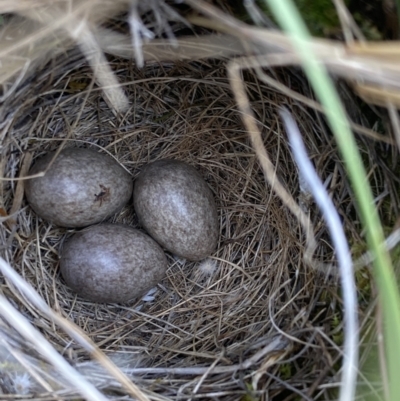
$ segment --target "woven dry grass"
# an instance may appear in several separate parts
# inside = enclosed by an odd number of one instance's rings
[[[11,399],[27,398],[29,393],[36,399],[75,399],[85,395],[76,383],[90,382],[111,399],[278,399],[335,399],[341,352],[342,306],[336,275],[319,274],[303,262],[305,239],[299,223],[267,183],[238,111],[227,75],[225,61],[207,60],[151,63],[140,69],[127,59],[110,56],[108,65],[128,101],[120,103],[114,93],[102,90],[91,65],[78,48],[72,47],[53,55],[50,60],[38,57],[33,74],[26,75],[3,102],[0,170],[3,223],[0,228],[1,255],[23,280],[10,276],[1,280],[1,290],[7,300],[43,337],[73,368],[77,376],[56,366],[35,340],[35,333],[25,332],[16,320],[14,328],[4,313],[0,323],[1,397]],[[63,283],[58,270],[58,251],[64,240],[75,231],[58,228],[38,218],[21,197],[18,177],[25,176],[29,159],[62,146],[91,147],[110,154],[135,177],[146,163],[164,158],[175,158],[193,164],[207,180],[217,200],[221,229],[218,250],[205,261],[193,263],[168,255],[169,267],[166,279],[143,299],[122,305],[89,303],[75,296]],[[262,132],[263,143],[274,166],[277,179],[312,218],[318,244],[317,255],[322,261],[334,262],[329,238],[318,211],[299,189],[299,177],[277,112],[281,104],[289,107],[299,123],[312,159],[336,205],[351,244],[361,243],[361,231],[343,167],[334,142],[321,115],[260,80],[254,72],[244,73],[246,91]],[[397,214],[398,196],[394,187],[397,179],[392,171],[397,157],[393,150],[392,166],[378,157],[392,139],[384,136],[386,144],[360,135],[360,144],[371,167],[370,178],[377,196],[382,195],[382,212],[388,222]],[[360,314],[363,333],[369,337],[374,306],[368,270],[362,270],[363,285],[360,289]],[[270,73],[277,81],[310,98],[304,78],[297,71],[275,70]],[[130,203],[112,221],[138,226],[133,207]],[[362,126],[368,126],[351,98],[349,105],[354,121]],[[30,283],[45,304],[38,302],[23,283]],[[9,211],[15,212],[14,221],[6,217]],[[115,112],[116,102],[124,112]]]

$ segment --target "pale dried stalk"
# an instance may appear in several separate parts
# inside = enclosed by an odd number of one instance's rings
[[[19,36],[15,36],[12,47],[8,47],[2,51],[0,42],[0,55],[9,54],[4,60],[6,69],[2,73],[1,82],[17,74],[29,64],[49,53],[67,44],[66,37],[58,34],[60,29],[66,30],[76,38],[74,31],[78,32],[80,24],[85,23],[90,32],[81,37],[81,41],[86,57],[93,52],[98,56],[92,60],[104,61],[96,41],[98,36],[93,27],[109,16],[127,6],[124,1],[115,1],[114,8],[109,3],[92,0],[87,0],[81,4],[75,2],[70,10],[66,8],[64,2],[60,2],[63,6],[46,7],[42,8],[36,7],[32,12],[20,11],[20,15],[26,15],[29,19],[34,15],[43,14],[42,21],[51,15],[51,20],[46,21],[40,27],[36,26],[31,31]],[[377,104],[382,104],[388,97],[397,107],[400,103],[399,96],[391,91],[400,91],[399,48],[397,43],[380,43],[378,47],[369,43],[356,43],[346,46],[338,42],[319,39],[313,39],[312,44],[313,50],[330,71],[355,83],[356,88],[360,87],[360,95]],[[225,14],[209,4],[187,0],[192,7],[208,15],[210,19],[195,17],[189,18],[190,22],[228,33],[258,53],[281,52],[294,55],[291,44],[285,35],[276,31],[250,27]],[[161,40],[152,51],[151,44],[143,45],[143,60],[164,60],[199,59],[213,55],[208,49],[200,50],[197,56],[194,51],[177,47],[166,41],[167,48],[158,55],[154,53],[163,46]],[[234,54],[245,54],[244,47],[240,45],[231,49],[228,42],[222,53],[227,55]],[[129,50],[123,45],[123,49],[114,48],[111,52],[120,53],[128,52],[133,55],[134,51],[130,39]],[[110,91],[115,91],[114,82],[105,71],[109,84],[105,87],[111,87]],[[122,94],[110,96],[116,103],[121,102]],[[364,94],[369,89],[377,91]],[[66,10],[70,13],[60,17]],[[380,57],[384,50],[386,57]],[[230,43],[236,46],[235,42],[230,39]],[[347,18],[346,23],[352,23]],[[7,26],[2,29],[13,28]]]
[[[208,58],[226,58],[244,53],[245,49],[241,41],[230,35],[221,34],[223,35],[210,34],[199,37],[181,37],[176,39],[173,45],[166,39],[155,39],[147,43],[142,44],[142,51],[144,62],[157,62],[187,60],[196,60]],[[97,39],[103,51],[116,56],[134,60],[135,55],[133,51],[130,38],[126,35],[120,34],[104,28],[100,28],[97,32]]]
[[[93,72],[100,87],[102,88],[110,107],[120,113],[121,113],[127,110],[129,106],[129,102],[120,85],[116,77],[112,71],[98,43],[94,34],[88,25],[84,25],[79,32],[70,32],[71,36],[73,34],[76,36],[74,37],[92,68]]]
[[[116,77],[113,73],[96,39],[95,31],[97,29],[90,19],[90,10],[82,10],[82,6],[75,9],[70,10],[64,23],[57,28],[62,29],[77,43],[85,56],[91,67],[100,87],[102,88],[111,108],[115,110],[119,113],[126,111],[129,105],[128,101]],[[46,27],[53,27],[54,21],[58,21],[58,17],[64,10],[56,6],[54,7],[48,7],[44,10],[39,10],[25,15],[27,17],[36,21]],[[56,31],[62,38],[64,33]]]
[[[123,387],[134,397],[142,401],[149,401],[149,399],[135,384],[130,381],[110,359],[106,357],[81,329],[74,324],[65,319],[51,309],[31,286],[13,269],[0,257],[0,270],[5,277],[12,282],[14,286],[42,312],[69,334],[69,335],[83,346],[114,378],[120,382]],[[47,350],[50,363],[58,363],[58,368],[64,367],[65,378],[73,377],[72,384],[75,379],[75,373],[70,370],[70,365],[64,366],[59,360],[59,355],[53,351]],[[4,305],[2,311],[9,319],[13,319],[13,314],[10,310],[11,304],[4,298]],[[23,337],[28,324],[30,325],[28,321],[24,322],[21,319],[21,326],[23,329],[20,333]],[[30,341],[35,340],[34,329],[32,325],[32,331],[27,332]],[[45,347],[43,342],[37,346]],[[84,387],[82,384],[82,392]]]
[[[339,19],[341,24],[345,39],[347,44],[354,44],[354,39],[353,34],[357,40],[361,42],[365,42],[365,38],[362,32],[357,25],[354,20],[348,9],[342,0],[332,0],[336,8]]]
[[[370,93],[367,101],[381,105],[388,101],[393,102],[396,106],[400,106],[400,71],[399,67],[400,57],[400,47],[398,43],[393,41],[376,44],[372,43],[356,43],[346,46],[336,41],[320,39],[313,39],[310,44],[313,52],[317,55],[319,60],[327,67],[330,72],[353,82],[356,88],[361,87],[364,92],[370,89],[374,92]],[[251,45],[259,54],[267,54],[279,52],[289,54],[293,59],[293,64],[299,64],[299,60],[292,47],[290,41],[285,34],[269,30],[251,27],[225,14],[216,7],[204,2],[190,0],[186,0],[191,6],[209,17],[208,19],[199,17],[189,18],[190,22],[235,36]]]
[[[281,108],[281,116],[285,124],[294,157],[298,167],[323,215],[329,229],[331,238],[335,248],[335,252],[338,260],[339,270],[343,292],[344,312],[344,358],[342,374],[342,385],[340,389],[340,400],[345,401],[352,401],[356,391],[358,364],[358,349],[359,339],[357,294],[351,255],[340,219],[339,215],[323,184],[317,174],[311,162],[308,157],[300,132],[293,118],[286,108]]]
[[[89,400],[96,401],[96,400],[105,401],[108,399],[101,393],[89,382],[71,366],[66,361],[42,335],[38,330],[34,328],[26,318],[14,308],[8,300],[4,296],[0,294],[0,313],[20,334],[22,336],[35,346],[38,351],[62,374],[67,382],[72,386],[78,389],[82,396]],[[9,268],[4,260],[0,257],[0,268],[3,272],[4,267]]]
[[[386,106],[389,112],[389,114],[393,129],[393,132],[399,152],[400,152],[400,119],[398,113],[398,112],[393,104],[388,102]]]

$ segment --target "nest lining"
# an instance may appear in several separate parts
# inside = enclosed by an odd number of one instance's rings
[[[15,233],[4,224],[0,230],[5,258],[52,308],[83,329],[96,344],[149,395],[169,398],[212,397],[221,400],[248,394],[251,382],[255,396],[286,397],[288,390],[306,397],[328,395],[322,384],[335,375],[335,365],[340,355],[340,340],[332,340],[337,329],[333,323],[341,308],[334,279],[327,280],[302,262],[304,239],[298,223],[266,183],[235,104],[223,62],[189,62],[154,64],[138,70],[129,61],[112,59],[110,64],[128,96],[131,106],[123,116],[114,115],[103,97],[101,89],[92,84],[92,72],[75,49],[41,69],[30,81],[23,84],[7,105],[10,127],[7,135],[2,138],[2,177],[17,178],[24,152],[32,152],[36,157],[62,146],[92,147],[113,155],[135,178],[143,165],[159,159],[174,158],[188,162],[199,170],[214,192],[218,207],[221,228],[218,250],[208,259],[199,263],[191,263],[168,254],[169,268],[166,279],[144,300],[136,300],[125,305],[91,303],[78,298],[65,286],[58,272],[58,251],[63,241],[75,231],[62,229],[42,221],[24,202],[18,214],[18,228]],[[262,129],[264,144],[276,169],[276,175],[295,198],[299,196],[298,176],[278,117],[277,108],[284,103],[292,110],[301,125],[314,163],[324,179],[334,175],[328,184],[349,233],[359,233],[359,225],[348,217],[354,210],[341,163],[333,143],[323,124],[314,114],[266,86],[250,73],[245,73],[247,92]],[[94,382],[105,373],[85,364],[88,359],[87,352],[32,305],[9,283],[2,281],[2,290],[59,351]],[[199,386],[200,373],[192,374],[192,368],[237,366],[255,355],[283,332],[281,347],[275,350],[276,360],[268,370],[264,366],[271,357],[270,353],[246,368],[206,375]],[[332,252],[323,223],[318,223],[316,235],[321,242],[318,256],[332,261]],[[133,208],[130,203],[112,221],[139,227]],[[10,210],[17,181],[7,181],[2,184],[3,208]],[[116,398],[125,394],[110,378],[96,384]],[[70,387],[67,393],[55,384],[54,389],[62,399],[77,396]],[[0,328],[13,342],[20,338],[3,322]],[[302,83],[288,73],[282,73],[282,79],[290,79],[292,87]],[[28,344],[24,351],[32,358],[41,359]],[[320,218],[311,204],[310,211],[316,224]],[[42,387],[35,386],[29,392],[46,393]]]

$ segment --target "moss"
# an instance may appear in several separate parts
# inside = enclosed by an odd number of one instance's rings
[[[382,34],[374,24],[371,20],[368,19],[360,13],[356,12],[358,13],[354,13],[353,17],[355,21],[366,38],[368,40],[380,40],[384,39]]]
[[[293,374],[292,370],[293,366],[292,364],[285,363],[279,366],[280,377],[283,379],[281,380],[287,380],[291,378]]]
[[[332,330],[336,330],[338,327],[342,326],[342,316],[337,313],[335,313],[332,317],[331,322],[331,326]],[[339,346],[343,345],[344,335],[342,330],[341,330],[339,331],[338,331],[334,334],[332,336],[333,341]]]
[[[331,0],[294,0],[294,1],[306,24],[312,35],[316,36],[325,37],[333,35],[340,31],[340,22],[336,12],[336,10]],[[265,12],[267,16],[273,19],[272,15],[265,1],[259,0],[257,2],[260,8]],[[346,5],[349,1],[345,0]]]
[[[335,7],[332,0],[294,0],[294,1],[303,19],[312,35],[319,37],[337,37],[342,31],[340,21]],[[367,12],[363,9],[363,5],[353,0],[344,0],[345,5],[349,8],[356,10],[352,14],[355,21],[364,35],[369,40],[381,40],[383,36],[381,31]],[[257,3],[261,10],[271,19],[276,22],[265,0],[257,0]],[[240,19],[249,21],[248,17]],[[243,9],[241,12],[246,13]]]
[[[240,401],[260,401],[260,399],[258,396],[254,395],[254,390],[252,384],[248,382],[245,383],[246,389],[246,394],[243,395],[240,399]]]
[[[366,267],[356,271],[355,276],[359,305],[367,307],[370,304],[372,296],[372,278],[370,270]]]

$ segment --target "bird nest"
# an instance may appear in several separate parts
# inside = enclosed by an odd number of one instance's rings
[[[340,368],[342,337],[342,307],[337,275],[318,272],[304,262],[306,239],[304,231],[287,206],[287,201],[278,196],[267,182],[235,101],[224,61],[206,60],[149,63],[140,69],[125,58],[109,57],[109,65],[130,103],[123,113],[116,112],[102,88],[97,86],[92,67],[77,48],[71,48],[35,69],[4,102],[0,153],[2,224],[0,228],[2,265],[1,291],[4,297],[0,327],[0,388],[7,397],[39,397],[43,399],[73,399],[90,394],[115,399],[165,400],[170,399],[292,399],[295,393],[303,399],[326,399],[336,396],[335,383]],[[76,231],[55,226],[39,218],[22,197],[22,184],[31,161],[47,152],[70,146],[91,148],[112,156],[135,178],[147,163],[166,158],[182,160],[196,167],[211,187],[217,203],[220,228],[218,248],[209,258],[199,262],[190,262],[167,253],[169,265],[166,278],[144,297],[125,304],[95,304],[77,297],[64,283],[59,272],[59,251],[63,241]],[[283,104],[295,115],[311,158],[336,206],[351,244],[355,247],[360,243],[360,227],[342,163],[334,141],[320,114],[265,83],[256,73],[249,70],[242,75],[246,93],[260,129],[264,147],[274,167],[275,177],[312,220],[318,245],[315,255],[325,262],[334,263],[330,240],[317,208],[299,183],[299,177],[279,115],[279,109]],[[360,312],[362,327],[369,327],[371,294],[369,270],[360,270]],[[277,69],[266,73],[293,90],[310,97],[302,75],[295,71]],[[131,201],[123,210],[108,221],[140,227]],[[377,161],[380,144],[361,136],[360,146],[371,160]],[[388,173],[380,159],[371,176],[378,194]]]

